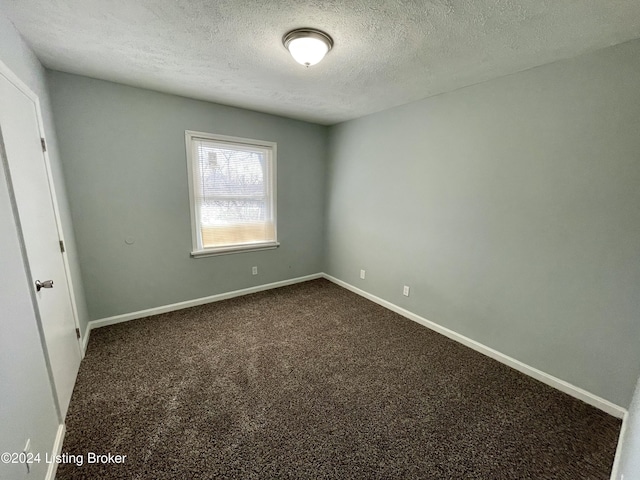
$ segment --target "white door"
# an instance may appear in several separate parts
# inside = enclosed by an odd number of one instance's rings
[[[58,229],[42,146],[36,107],[35,103],[0,73],[0,130],[18,211],[20,226],[24,239],[31,278],[37,303],[48,358],[63,419],[66,415],[81,358],[80,347],[76,335],[72,304],[59,239]],[[53,281],[53,288],[41,288],[38,292],[35,284],[36,280],[43,282]]]

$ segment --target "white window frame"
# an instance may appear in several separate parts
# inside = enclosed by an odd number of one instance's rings
[[[277,144],[273,142],[200,132],[187,130],[185,134],[185,138],[188,178],[192,234],[192,247],[191,256],[195,258],[211,256],[272,249],[278,248],[280,244],[277,240]],[[202,244],[199,207],[196,203],[195,189],[199,174],[197,160],[193,153],[193,139],[211,140],[221,143],[226,143],[236,146],[244,146],[253,148],[268,149],[271,153],[270,161],[271,165],[269,183],[271,189],[274,229],[274,241],[205,248]]]

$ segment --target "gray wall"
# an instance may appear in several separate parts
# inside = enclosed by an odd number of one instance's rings
[[[624,407],[628,407],[640,366],[640,291],[640,87],[640,41],[634,41],[570,60],[551,64],[334,126],[330,129],[328,185],[326,203],[326,271],[332,275],[548,373]],[[411,285],[411,297],[402,297],[402,285]],[[367,270],[366,281],[358,278],[361,267]]]
[[[639,378],[629,410],[627,421],[626,430],[622,438],[622,447],[620,461],[620,466],[616,480],[624,478],[624,480],[640,480],[640,378]]]
[[[68,191],[91,319],[98,319],[320,272],[323,260],[323,196],[324,192],[326,127],[249,111],[57,72],[49,72],[53,108],[68,187]],[[191,233],[184,134],[185,129],[278,142],[278,236],[281,246],[275,250],[194,259],[190,257]],[[259,276],[250,275],[253,264],[259,267]],[[124,244],[128,235],[136,239],[133,245]]]
[[[10,187],[5,174],[6,163],[0,158],[0,308],[0,437],[0,452],[20,452],[30,437],[33,452],[51,453],[59,421],[30,292],[31,288],[22,254],[19,231],[10,197]],[[55,137],[48,109],[48,103],[43,69],[34,55],[24,43],[8,20],[0,12],[0,60],[5,64],[40,96],[46,123],[45,127],[50,143],[55,145]],[[25,466],[0,463],[0,477],[16,479],[26,477]],[[44,463],[34,464],[30,478],[44,478],[48,465]],[[59,165],[55,165],[56,157],[52,154],[59,195],[64,200],[64,186],[61,181]],[[67,219],[66,228],[70,227]]]

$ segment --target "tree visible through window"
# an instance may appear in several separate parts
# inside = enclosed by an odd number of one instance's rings
[[[187,132],[187,150],[189,159],[194,245],[193,254],[222,253],[245,249],[277,247],[276,237],[275,192],[275,144],[268,142],[259,142],[251,140]]]

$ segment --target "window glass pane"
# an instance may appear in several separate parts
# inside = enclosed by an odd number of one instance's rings
[[[273,193],[275,189],[275,180],[272,170],[275,159],[272,148],[240,139],[238,143],[226,139],[218,141],[213,134],[211,139],[206,138],[191,138],[192,166],[193,170],[192,197],[195,203],[194,208],[199,248],[208,248],[276,242],[275,214]]]
[[[234,196],[243,195],[265,197],[265,185],[264,178],[266,161],[264,152],[244,151],[225,149],[201,142],[198,148],[198,155],[202,180],[202,196],[206,198],[212,196]]]
[[[266,215],[266,203],[265,199],[226,199],[220,200],[210,197],[204,199],[201,205],[201,223],[203,226],[226,225],[241,223],[248,223],[263,222],[267,220]]]

